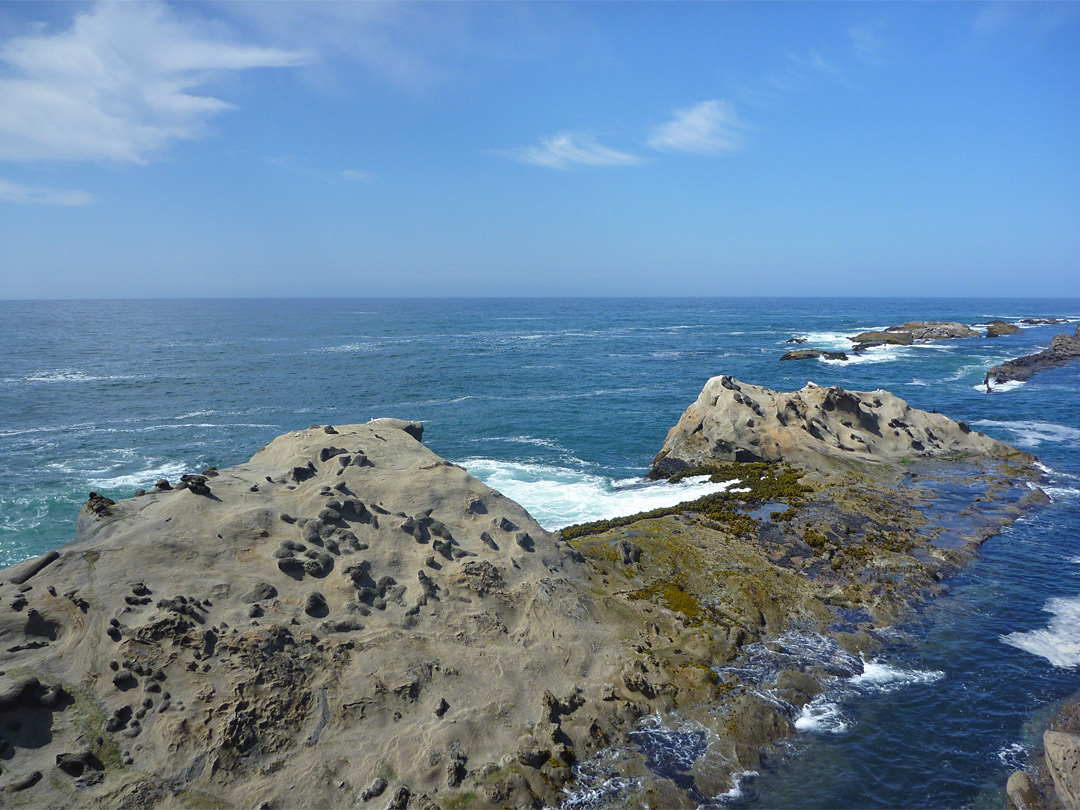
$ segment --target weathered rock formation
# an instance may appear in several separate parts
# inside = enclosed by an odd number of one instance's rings
[[[522,508],[422,446],[420,424],[378,419],[365,425],[305,429],[279,437],[243,465],[185,477],[180,488],[161,486],[130,501],[93,497],[81,513],[75,540],[58,551],[0,573],[0,710],[4,807],[305,806],[355,808],[386,791],[378,806],[431,807],[435,798],[477,806],[524,806],[556,802],[572,761],[618,737],[620,728],[676,699],[660,667],[623,679],[626,628],[644,626],[633,609],[598,605],[590,566],[577,552],[542,529]]]
[[[809,469],[831,470],[857,463],[894,463],[906,458],[956,458],[968,454],[1000,458],[1013,457],[1030,461],[1034,458],[945,416],[916,409],[887,391],[853,392],[836,387],[825,388],[811,384],[797,392],[781,393],[722,376],[709,379],[699,396],[670,431],[653,464],[653,474],[660,477],[721,461],[783,461]]]
[[[1053,336],[1049,347],[1039,352],[1021,357],[993,367],[986,375],[985,383],[989,391],[993,386],[1012,381],[1026,381],[1039,371],[1066,365],[1080,358],[1080,324],[1073,335],[1061,334]]]

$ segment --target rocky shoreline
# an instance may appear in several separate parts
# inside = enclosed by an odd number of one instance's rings
[[[166,807],[195,805],[233,807],[557,807],[594,778],[606,786],[592,806],[694,807],[728,790],[741,772],[756,768],[772,743],[794,733],[798,714],[835,676],[830,666],[791,654],[762,675],[742,666],[768,644],[796,650],[804,637],[857,663],[881,644],[876,633],[943,588],[941,580],[971,557],[979,543],[1043,499],[1033,457],[940,415],[918,411],[885,391],[861,393],[814,386],[785,394],[717,376],[671,430],[650,472],[655,479],[702,475],[733,483],[722,491],[678,507],[547,533],[519,506],[424,447],[420,424],[392,420],[303,430],[281,436],[240,466],[192,474],[122,502],[91,495],[72,544],[0,573],[0,714],[8,732],[0,782],[8,806]],[[665,723],[689,724],[708,750],[676,770],[657,768],[640,736]],[[944,525],[939,487],[960,485],[965,505]],[[621,751],[615,780],[604,778],[611,751]]]
[[[1032,753],[1026,770],[1015,771],[1009,778],[1006,789],[1008,810],[1072,810],[1080,805],[1080,700],[1074,698],[1063,705],[1049,721],[1041,739],[1041,747]]]

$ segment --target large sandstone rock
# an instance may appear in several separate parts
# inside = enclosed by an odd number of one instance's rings
[[[1080,358],[1080,324],[1073,335],[1063,334],[1055,335],[1047,349],[1009,361],[994,367],[987,374],[985,380],[988,390],[991,386],[1013,381],[1026,381],[1039,371],[1066,365]]]
[[[653,464],[653,476],[664,476],[721,461],[784,461],[812,469],[829,470],[852,463],[896,462],[905,458],[954,458],[969,454],[983,457],[1012,458],[1029,464],[1035,458],[945,416],[912,408],[903,400],[886,391],[853,392],[834,387],[826,388],[811,384],[796,392],[782,393],[722,376],[709,379],[698,398],[670,431]]]
[[[536,732],[539,720],[566,757],[584,756],[616,733],[612,713],[643,697],[613,691],[623,664],[619,619],[594,603],[591,568],[579,554],[541,528],[524,509],[421,445],[419,424],[387,420],[361,425],[303,430],[280,436],[242,465],[188,478],[185,489],[157,489],[132,500],[93,499],[80,515],[76,539],[61,550],[0,573],[0,721],[4,730],[0,805],[36,807],[282,806],[355,807],[364,788],[425,805],[424,794],[473,795],[475,804],[556,801],[569,769],[545,760],[542,774],[511,759],[523,734]]]
[[[1046,766],[1052,778],[1057,796],[1067,810],[1077,810],[1080,806],[1080,736],[1054,731],[1045,731],[1043,739]]]

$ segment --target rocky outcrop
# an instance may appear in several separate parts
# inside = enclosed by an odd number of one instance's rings
[[[997,320],[987,323],[986,337],[993,338],[1020,333],[1022,331],[1020,327],[1015,324],[1000,320]]]
[[[669,432],[661,450],[653,462],[653,475],[660,477],[722,461],[782,461],[810,469],[830,470],[857,464],[894,463],[906,458],[953,458],[969,455],[1033,461],[1032,457],[945,416],[912,408],[903,400],[886,391],[854,392],[835,387],[826,388],[811,384],[796,392],[782,393],[721,376],[709,379],[698,398]]]
[[[847,354],[842,352],[833,352],[807,349],[805,350],[796,350],[785,353],[780,359],[782,361],[792,361],[814,359],[845,361],[849,360]]]
[[[850,338],[857,352],[883,345],[911,345],[914,340],[910,332],[868,331]]]
[[[4,730],[0,786],[6,807],[288,806],[353,807],[384,792],[402,806],[433,806],[431,796],[484,806],[554,804],[570,774],[569,763],[633,728],[627,721],[672,703],[679,694],[662,667],[649,669],[650,696],[620,678],[628,653],[622,639],[646,623],[632,608],[598,602],[591,564],[536,523],[524,509],[423,447],[418,423],[381,419],[367,424],[286,433],[258,451],[248,463],[187,479],[185,488],[160,487],[131,500],[97,499],[81,511],[75,540],[58,551],[0,573],[0,720]],[[513,755],[527,735],[550,756],[521,763]]]
[[[1029,380],[1033,375],[1041,371],[1066,365],[1080,358],[1080,324],[1073,335],[1060,334],[1053,337],[1049,347],[1039,352],[1021,357],[993,367],[987,374],[984,381],[988,391],[994,386],[1013,381],[1022,382]]]
[[[910,321],[900,325],[887,327],[884,331],[874,331],[864,332],[849,339],[855,344],[855,350],[860,351],[882,345],[910,345],[916,341],[930,341],[973,337],[977,337],[981,334],[964,323],[937,321]]]
[[[931,321],[910,321],[897,326],[887,327],[886,332],[911,334],[913,339],[924,341],[977,337],[981,334],[969,326],[959,322]]]

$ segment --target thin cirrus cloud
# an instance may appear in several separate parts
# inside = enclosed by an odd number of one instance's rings
[[[590,133],[577,133],[565,131],[546,138],[541,138],[540,145],[514,148],[500,153],[520,162],[555,169],[566,169],[576,165],[595,166],[622,166],[639,164],[642,160],[638,156],[599,144]]]
[[[94,201],[94,197],[86,192],[78,190],[71,190],[63,191],[46,188],[40,188],[30,187],[0,179],[0,200],[24,204],[34,204],[72,206],[80,206],[88,204]]]
[[[677,151],[704,154],[714,154],[733,151],[742,147],[747,127],[735,113],[733,105],[725,100],[708,100],[691,107],[675,111],[671,120],[653,129],[647,139],[648,146],[659,151]]]
[[[92,161],[143,164],[171,142],[204,136],[210,118],[233,105],[196,90],[221,73],[261,68],[298,66],[310,60],[306,53],[251,45],[229,39],[197,19],[181,19],[174,10],[158,2],[139,3],[100,3],[76,14],[69,29],[16,37],[0,45],[0,69],[6,76],[0,80],[0,161]]]

